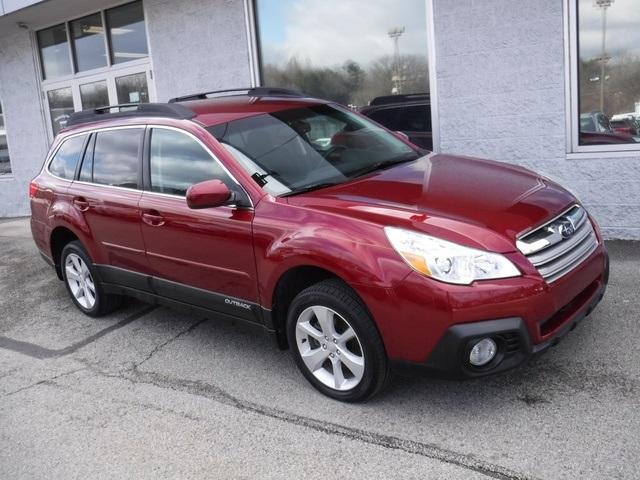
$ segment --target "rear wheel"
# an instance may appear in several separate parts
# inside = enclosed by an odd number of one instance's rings
[[[296,296],[290,307],[288,318],[288,336],[297,365],[303,374],[312,385],[327,396],[343,401],[363,401],[373,396],[385,386],[389,379],[389,370],[385,350],[374,323],[359,297],[343,282],[336,280],[326,280],[306,289]]]
[[[113,294],[106,294],[93,263],[79,241],[74,241],[67,244],[62,251],[61,260],[63,278],[68,292],[76,306],[84,313],[90,316],[96,317],[104,315],[116,309],[121,304],[121,297]]]

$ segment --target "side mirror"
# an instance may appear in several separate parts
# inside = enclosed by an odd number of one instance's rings
[[[233,198],[233,194],[225,184],[221,181],[216,179],[202,182],[192,185],[188,189],[186,195],[187,206],[192,209],[200,209],[216,207],[226,204],[229,200]]]

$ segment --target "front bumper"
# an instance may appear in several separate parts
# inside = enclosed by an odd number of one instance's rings
[[[521,277],[491,281],[477,282],[470,286],[444,284],[414,272],[392,289],[374,290],[362,287],[359,291],[372,312],[382,336],[388,356],[397,369],[419,367],[453,377],[472,377],[485,375],[513,368],[532,356],[555,344],[596,306],[604,294],[608,280],[609,260],[604,244],[600,242],[597,249],[580,265],[560,279],[549,285],[525,259],[514,255],[513,259],[524,273]],[[475,368],[467,363],[469,342],[486,336],[493,336],[501,348],[500,361],[483,368]]]
[[[514,368],[534,356],[559,343],[565,335],[576,327],[582,320],[588,316],[603,298],[607,285],[603,282],[598,282],[589,290],[585,290],[583,298],[579,296],[575,301],[567,305],[567,311],[561,327],[544,342],[533,345],[524,319],[517,317],[482,321],[456,325],[449,328],[425,363],[415,363],[403,361],[392,361],[394,369],[400,372],[421,372],[449,378],[473,378],[501,372]],[[474,343],[485,337],[493,338],[499,348],[494,359],[485,366],[476,367],[468,363],[469,353]],[[561,317],[565,313],[561,310],[556,315]]]

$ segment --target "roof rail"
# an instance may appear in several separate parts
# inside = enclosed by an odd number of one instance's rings
[[[368,104],[372,106],[388,104],[401,103],[412,101],[430,101],[430,93],[415,93],[413,94],[402,94],[376,97]]]
[[[216,95],[229,93],[229,96],[237,95],[258,96],[281,96],[302,97],[306,96],[303,93],[290,89],[275,87],[250,87],[246,88],[238,88],[204,92],[177,97],[169,99],[169,103],[181,102],[185,101],[206,99]],[[244,93],[232,93],[234,92],[246,92]]]
[[[66,127],[87,123],[116,118],[137,117],[143,116],[152,117],[167,117],[179,119],[190,119],[196,116],[196,113],[184,106],[165,103],[144,103],[140,104],[132,103],[128,103],[85,110],[71,114],[66,124]],[[113,112],[114,108],[118,110]]]

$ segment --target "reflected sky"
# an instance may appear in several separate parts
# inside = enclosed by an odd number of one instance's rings
[[[629,54],[640,56],[640,0],[614,0],[612,4],[607,10],[607,22],[606,49],[608,54],[614,56]],[[602,10],[594,6],[593,0],[579,0],[580,52],[581,58],[588,60],[601,55],[602,28]]]
[[[401,7],[391,5],[388,0],[257,0],[256,9],[262,43],[263,63],[279,64],[294,56],[302,60],[310,60],[316,66],[333,66],[351,59],[364,65],[381,56],[393,55],[393,43],[387,33],[392,27],[405,26],[405,31],[400,40],[400,54],[417,54],[423,56],[427,55],[426,13],[425,0],[402,0]]]

